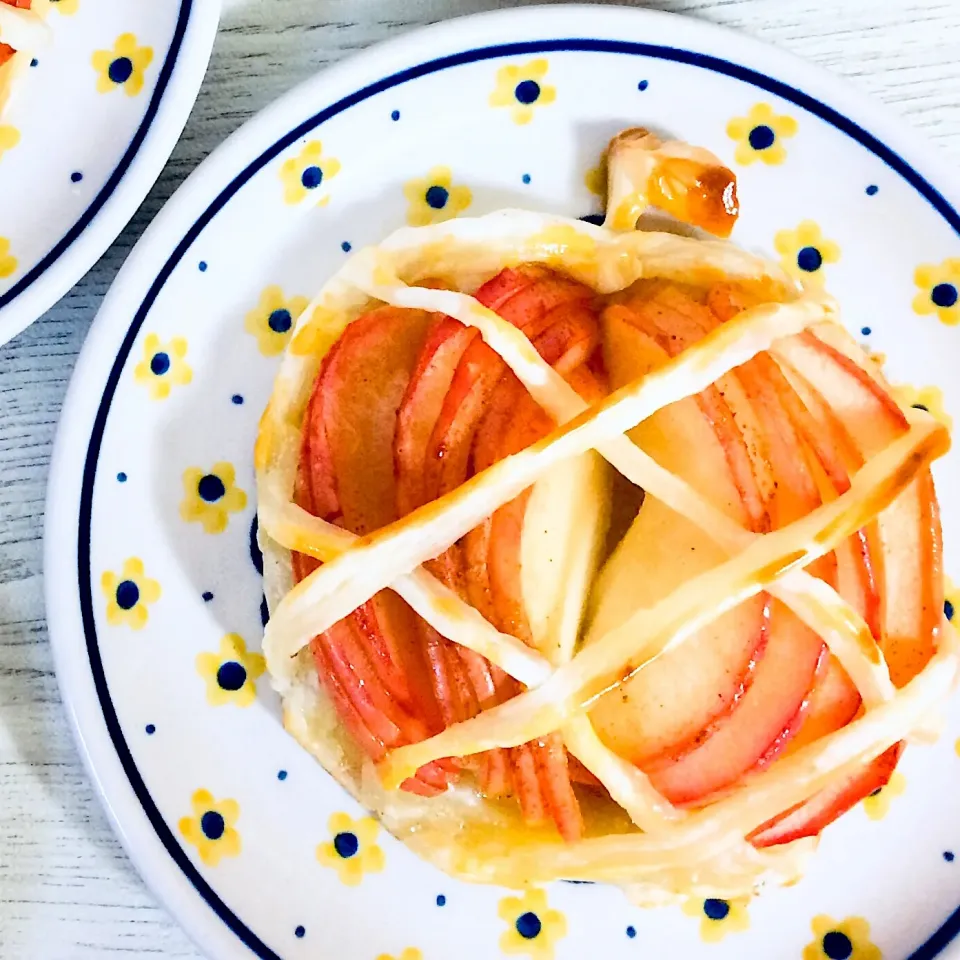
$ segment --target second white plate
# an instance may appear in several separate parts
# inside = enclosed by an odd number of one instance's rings
[[[12,102],[0,119],[0,344],[11,338],[50,307],[80,279],[118,235],[158,177],[180,135],[201,84],[213,44],[220,8],[219,0],[156,0],[150,3],[131,3],[127,0],[46,0],[39,4],[49,27],[50,43],[37,53],[17,78]]]

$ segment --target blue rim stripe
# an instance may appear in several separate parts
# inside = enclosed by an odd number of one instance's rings
[[[108,180],[85,211],[70,229],[44,257],[5,293],[0,294],[0,309],[12,302],[47,271],[83,233],[116,191],[138,153],[155,119],[173,72],[185,34],[194,0],[181,0],[181,6],[171,44],[143,119],[124,154]]]
[[[136,766],[122,732],[107,684],[98,647],[93,608],[90,551],[93,489],[106,420],[121,375],[135,339],[154,302],[179,262],[212,219],[257,172],[306,134],[334,116],[382,92],[426,75],[469,63],[508,56],[547,52],[582,51],[623,54],[677,62],[733,77],[785,99],[836,127],[873,153],[918,191],[959,235],[960,215],[932,184],[895,152],[853,121],[799,89],[761,73],[719,58],[671,47],[625,41],[573,38],[492,45],[425,62],[394,74],[350,94],[306,120],[267,149],[231,181],[188,230],[151,285],[126,334],[108,378],[94,423],[84,468],[80,505],[78,553],[78,575],[82,616],[91,669],[106,724],[120,760],[143,810],[168,853],[207,904],[250,950],[264,960],[281,960],[222,901],[194,866],[160,814]],[[960,931],[960,908],[912,955],[906,960],[933,960]]]

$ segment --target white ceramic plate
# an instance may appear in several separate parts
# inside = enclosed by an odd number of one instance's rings
[[[81,278],[119,234],[158,177],[181,132],[201,84],[215,36],[220,0],[37,0],[48,24],[50,40],[17,79],[12,103],[0,118],[0,344],[8,340],[47,310]]]
[[[946,409],[960,410],[956,372],[960,231],[955,192],[927,146],[835,80],[777,51],[693,20],[613,8],[554,7],[505,12],[433,27],[370,51],[300,87],[245,127],[198,169],[148,230],[115,283],[89,336],[65,404],[49,494],[46,563],[49,619],[62,688],[86,758],[128,849],[148,882],[210,956],[429,960],[490,958],[511,951],[540,960],[602,957],[857,958],[931,959],[960,930],[960,826],[955,815],[960,776],[957,715],[935,746],[910,748],[894,786],[829,829],[805,881],[729,908],[701,902],[645,912],[606,887],[555,884],[541,901],[451,881],[384,834],[351,824],[364,813],[281,729],[276,700],[258,674],[262,592],[253,541],[254,499],[251,446],[284,340],[284,310],[295,314],[346,254],[425,211],[428,187],[445,187],[449,202],[475,214],[508,204],[585,216],[598,208],[584,181],[608,136],[628,124],[646,123],[712,149],[738,170],[743,210],[735,239],[795,263],[800,250],[812,247],[852,329],[888,360],[894,381],[942,387]],[[937,464],[948,550],[960,541],[956,461]],[[212,512],[195,500],[198,476],[215,473],[228,491]],[[361,853],[348,859],[331,853],[332,834],[358,831]],[[539,95],[527,108],[512,93],[522,80],[536,82]],[[385,870],[364,873],[372,843],[385,853]],[[507,105],[490,105],[500,77]],[[934,409],[942,395],[933,387],[921,400]],[[208,515],[210,533],[184,516]]]

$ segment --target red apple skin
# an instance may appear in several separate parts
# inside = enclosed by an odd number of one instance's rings
[[[886,785],[893,773],[905,745],[901,742],[891,747],[869,764],[865,769],[822,791],[803,804],[761,826],[746,838],[758,849],[792,842],[799,839],[816,836],[826,827],[872,793]]]
[[[396,514],[402,517],[439,494],[439,477],[428,477],[425,466],[437,423],[463,357],[479,339],[478,331],[450,318],[443,318],[432,327],[420,352],[398,409],[393,446],[396,487]],[[459,650],[436,632],[429,624],[417,618],[411,629],[420,636],[443,728],[476,715],[479,705],[464,658]],[[434,573],[457,588],[460,584],[457,568],[448,555],[431,564]]]
[[[398,411],[398,420],[394,444],[397,505],[399,516],[406,515],[427,501],[423,488],[423,464],[433,429],[463,353],[479,333],[475,329],[469,328],[450,318],[445,318],[433,326],[421,351]]]
[[[808,448],[813,452],[820,466],[825,483],[838,495],[849,490],[851,472],[863,465],[863,458],[855,444],[819,394],[794,373],[788,380],[772,360],[771,374],[788,383],[786,392],[793,400],[792,415]],[[864,619],[874,637],[880,640],[882,632],[881,617],[881,585],[878,570],[882,560],[877,522],[873,521],[836,549],[839,592]]]
[[[594,300],[594,294],[588,288],[545,267],[537,265],[524,265],[517,268],[506,268],[480,288],[475,295],[479,301],[505,319],[522,329],[532,340],[540,331],[530,327],[531,323],[539,322],[559,306],[576,302],[588,304]]]
[[[822,401],[808,393],[801,399],[768,354],[761,354],[742,368],[742,372],[753,370],[776,394],[797,431],[790,433],[789,445],[799,450],[802,441],[818,463],[822,487],[836,494],[844,493],[851,484],[845,460],[851,457],[850,441],[825,419]],[[860,703],[859,692],[835,658],[828,656],[822,659],[814,687],[771,751],[759,760],[756,769],[764,767],[777,757],[785,744],[788,753],[845,725],[857,714]],[[864,619],[875,636],[879,636],[879,593],[874,575],[866,528],[839,546],[833,556],[836,568],[831,576],[819,575],[837,587],[840,593]],[[710,294],[721,299],[719,316],[726,320],[745,305],[732,303],[728,291],[717,288]]]
[[[523,292],[505,300],[499,311],[501,316],[524,329],[545,361],[572,378],[574,385],[595,397],[604,391],[582,365],[594,351],[598,342],[597,320],[587,293],[564,280],[550,296],[542,292],[547,283],[541,278],[530,292]],[[469,590],[489,610],[498,627],[530,643],[531,638],[522,597],[519,554],[528,491],[494,513],[485,524],[465,537]],[[524,818],[530,822],[551,818],[564,839],[571,842],[582,836],[583,822],[577,798],[572,786],[568,758],[559,733],[516,749],[514,778]],[[539,440],[555,425],[511,375],[502,376],[487,404],[487,415],[477,431],[473,452],[474,469],[480,469]],[[477,297],[484,303],[483,290]],[[503,694],[510,693],[504,682]]]
[[[797,450],[805,448],[819,465],[824,485],[837,494],[845,493],[850,485],[849,464],[861,465],[856,449],[816,394],[806,392],[800,396],[769,354],[762,353],[740,369],[741,376],[755,377],[758,385],[764,385],[775,394],[790,423],[790,440],[787,446]],[[867,528],[857,533],[836,551],[837,586],[841,594],[860,613],[876,637],[880,636],[879,613],[880,600]],[[714,315],[723,323],[751,304],[744,295],[729,285],[721,283],[713,286],[709,291],[707,301]]]

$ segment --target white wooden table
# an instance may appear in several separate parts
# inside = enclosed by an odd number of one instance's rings
[[[102,260],[63,301],[0,352],[0,957],[37,960],[135,956],[198,957],[196,950],[143,885],[116,841],[82,768],[62,712],[46,636],[41,581],[42,516],[49,456],[62,398],[78,352],[105,291],[142,230],[193,167],[242,122],[298,82],[354,51],[418,25],[455,15],[512,4],[486,0],[229,0],[207,78],[179,146],[141,210]],[[655,0],[645,4],[734,26],[826,66],[884,102],[960,163],[960,2],[951,0]]]

